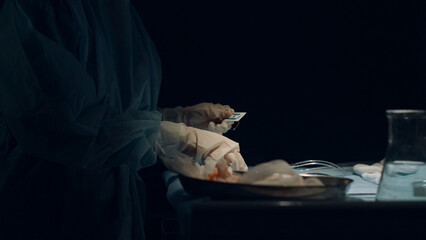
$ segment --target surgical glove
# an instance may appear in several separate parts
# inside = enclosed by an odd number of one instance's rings
[[[225,133],[231,129],[234,122],[230,121],[227,121],[225,120],[220,123],[210,122],[208,125],[207,130],[220,134],[221,134]]]
[[[181,175],[193,178],[204,180],[216,181],[225,182],[236,183],[238,179],[238,175],[234,175],[231,167],[227,163],[225,159],[217,160],[211,157],[207,157],[204,162],[204,165],[201,165],[197,162],[193,161],[193,158],[185,154],[177,151],[173,157],[166,157],[164,155],[161,159],[165,166],[170,170]]]
[[[163,121],[169,121],[177,123],[184,123],[185,125],[201,129],[207,130],[221,134],[226,133],[232,126],[233,122],[223,121],[226,118],[230,117],[234,113],[233,109],[226,105],[217,104],[209,103],[201,103],[196,105],[187,107],[166,108],[162,110],[163,116]]]
[[[204,160],[208,157],[217,161],[224,159],[233,170],[238,171],[246,171],[249,169],[239,151],[239,144],[219,134],[187,126],[181,123],[175,123],[167,121],[162,121],[159,133],[155,141],[154,146],[156,152],[160,159],[169,159],[174,157],[177,152],[183,153],[192,157],[194,161],[198,162],[200,165],[204,165]]]

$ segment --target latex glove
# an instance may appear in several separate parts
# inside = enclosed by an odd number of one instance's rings
[[[223,121],[226,118],[230,117],[234,113],[233,109],[226,105],[217,104],[209,103],[201,103],[196,105],[187,107],[166,108],[162,110],[163,116],[163,121],[169,121],[177,123],[183,123],[188,126],[211,131],[221,134],[226,133],[232,126],[233,122]]]
[[[357,164],[353,166],[353,172],[358,175],[365,180],[372,183],[379,184],[381,177],[383,166],[383,162],[379,162],[372,165],[361,164]]]
[[[181,123],[175,123],[166,121],[162,121],[159,133],[155,141],[154,147],[157,154],[164,162],[164,159],[172,159],[177,153],[183,153],[191,157],[201,165],[205,164],[204,160],[208,157],[217,161],[224,159],[233,170],[238,171],[247,171],[248,168],[243,158],[239,152],[239,144],[219,134],[187,126]]]
[[[161,159],[164,164],[168,169],[172,171],[188,177],[200,179],[204,180],[217,181],[223,182],[236,183],[238,179],[238,175],[234,175],[231,167],[227,164],[226,160],[222,159],[218,161],[211,157],[207,157],[204,162],[204,165],[201,165],[197,162],[193,161],[193,157],[191,157],[186,154],[177,151],[173,157],[169,157],[163,156]]]

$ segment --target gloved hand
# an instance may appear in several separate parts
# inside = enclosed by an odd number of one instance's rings
[[[233,170],[240,171],[247,171],[248,168],[243,158],[239,152],[239,144],[219,134],[187,126],[181,123],[175,123],[166,121],[162,121],[159,133],[154,144],[155,151],[160,158],[161,159],[171,159],[178,153],[183,153],[192,157],[194,161],[198,162],[200,165],[204,165],[204,160],[208,157],[217,161],[224,159]]]
[[[184,123],[185,125],[201,129],[207,130],[221,134],[226,133],[232,126],[233,122],[223,121],[226,118],[230,117],[234,113],[233,109],[226,105],[217,104],[209,103],[201,103],[196,105],[187,107],[166,108],[162,110],[163,117],[163,121],[169,121],[177,123]]]

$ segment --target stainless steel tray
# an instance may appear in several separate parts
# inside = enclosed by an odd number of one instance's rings
[[[338,177],[324,176],[315,176],[325,185],[320,187],[308,186],[298,187],[264,186],[247,184],[229,183],[202,180],[179,175],[179,178],[183,187],[187,193],[194,197],[200,197],[207,196],[216,199],[271,199],[294,200],[339,200],[344,198],[349,186],[353,181],[352,179]],[[310,178],[314,176],[304,176],[304,178]]]

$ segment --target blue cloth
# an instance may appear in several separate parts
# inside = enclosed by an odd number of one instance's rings
[[[0,239],[144,239],[143,223],[144,205],[144,185],[137,170],[154,164],[157,158],[151,147],[160,126],[161,114],[156,111],[161,81],[161,66],[157,53],[137,13],[127,0],[6,0],[0,14],[0,174],[0,235]]]
[[[164,172],[163,171],[162,177],[167,189],[167,193],[166,195],[167,199],[174,209],[178,209],[180,205],[181,204],[191,200],[195,199],[189,195],[185,190],[182,185],[179,179],[179,174],[175,173],[168,170]]]

